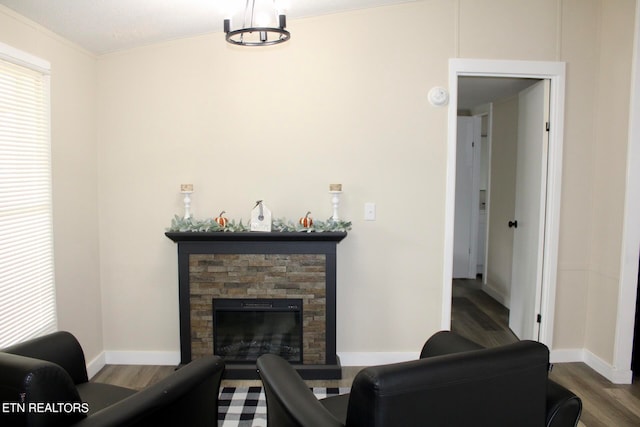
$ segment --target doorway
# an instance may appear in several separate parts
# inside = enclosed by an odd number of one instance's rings
[[[543,232],[545,244],[541,257],[545,267],[542,276],[543,292],[541,299],[540,341],[551,347],[553,327],[553,317],[555,298],[555,284],[557,267],[558,231],[560,199],[561,169],[563,123],[565,63],[549,62],[476,60],[452,59],[449,64],[449,88],[450,88],[448,153],[447,160],[447,187],[445,209],[445,261],[444,270],[442,327],[448,330],[451,326],[451,308],[455,199],[456,158],[458,101],[458,79],[464,76],[521,78],[551,80],[550,101],[550,123],[549,138],[553,143],[548,154],[548,177],[545,214],[546,220]]]
[[[474,308],[460,294],[470,292],[474,287],[496,301],[507,314],[507,323],[500,327],[521,339],[538,339],[538,323],[534,322],[539,311],[541,263],[536,262],[542,246],[540,231],[543,227],[545,199],[541,196],[546,184],[546,136],[545,127],[548,120],[548,81],[535,79],[480,77],[460,77],[458,89],[458,111],[453,272],[452,329],[458,329],[460,318],[465,318],[462,326],[474,320],[456,304],[468,307],[478,315],[486,304]],[[483,325],[490,329],[485,332],[491,334],[496,325],[482,320],[481,315],[474,331],[482,333]],[[474,289],[470,299],[478,301],[482,298]]]

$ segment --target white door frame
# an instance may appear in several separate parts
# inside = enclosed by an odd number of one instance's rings
[[[550,109],[551,124],[549,138],[550,143],[549,152],[547,192],[547,214],[545,228],[545,250],[543,256],[544,268],[542,278],[543,289],[541,309],[542,321],[540,327],[540,341],[552,349],[556,286],[560,214],[564,117],[565,77],[565,62],[556,62],[462,59],[449,59],[449,90],[447,156],[444,251],[442,317],[441,329],[451,329],[452,267],[454,219],[455,207],[455,185],[458,77],[464,76],[505,77],[547,79],[551,80]]]
[[[627,160],[625,203],[623,225],[620,276],[618,299],[618,308],[614,343],[613,366],[610,373],[604,375],[614,383],[631,383],[633,376],[631,368],[635,322],[636,299],[638,283],[638,260],[640,244],[640,196],[640,169],[638,165],[640,161],[640,7],[636,6],[636,12],[631,84],[631,92]]]

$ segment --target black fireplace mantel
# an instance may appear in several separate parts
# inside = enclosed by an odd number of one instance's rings
[[[184,242],[223,242],[244,241],[263,242],[267,241],[272,242],[276,242],[280,241],[285,242],[299,242],[326,241],[339,242],[347,236],[347,232],[166,232],[165,234],[168,238],[177,243]]]
[[[166,237],[177,243],[178,253],[181,365],[191,362],[191,335],[189,257],[195,254],[326,254],[326,260],[326,366],[312,365],[300,365],[296,367],[302,376],[308,379],[333,378],[340,378],[340,365],[336,352],[336,245],[347,236],[347,232],[165,232]],[[248,373],[245,366],[236,371],[236,378],[241,378],[245,375],[255,375],[255,368]],[[226,371],[231,371],[232,366],[228,366]]]

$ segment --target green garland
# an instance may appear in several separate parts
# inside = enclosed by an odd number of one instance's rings
[[[212,218],[201,220],[190,218],[183,218],[175,215],[171,222],[171,226],[166,229],[167,232],[246,232],[250,231],[249,223],[243,225],[242,221],[229,220],[225,226],[221,226]],[[335,221],[331,218],[326,221],[314,221],[312,226],[307,228],[290,220],[281,218],[272,220],[272,231],[277,232],[345,232],[351,230],[352,223],[349,221]]]

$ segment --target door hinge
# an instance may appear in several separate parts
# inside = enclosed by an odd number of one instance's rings
[[[550,130],[550,123],[548,122],[546,122],[546,131],[549,132]]]
[[[475,143],[476,142],[472,141],[472,147],[475,147]]]
[[[541,323],[541,318],[542,320],[541,314],[537,314],[536,322],[539,323]]]

